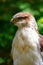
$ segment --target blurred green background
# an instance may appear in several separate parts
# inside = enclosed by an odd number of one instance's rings
[[[35,18],[37,22],[40,34],[42,34],[43,36],[43,0],[0,0],[0,65],[12,65],[12,60],[10,56],[11,54],[10,55],[11,49],[12,41],[17,29],[17,27],[10,23],[10,20],[14,14],[21,11],[30,12]]]

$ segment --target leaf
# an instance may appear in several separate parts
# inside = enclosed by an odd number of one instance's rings
[[[43,17],[41,17],[38,21],[38,22],[43,23]]]
[[[0,57],[0,64],[4,63],[6,61],[4,59]]]

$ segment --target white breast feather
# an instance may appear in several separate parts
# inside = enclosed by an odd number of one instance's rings
[[[39,37],[35,30],[32,28],[24,28],[22,29],[17,31],[17,32],[13,40],[12,47],[12,54],[14,62],[14,65],[42,65],[42,58],[40,54],[40,48],[39,41]]]

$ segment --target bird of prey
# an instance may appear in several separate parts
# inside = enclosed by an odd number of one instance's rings
[[[43,63],[41,54],[40,50],[41,46],[40,48],[41,42],[40,44],[41,38],[39,37],[41,37],[38,31],[37,23],[36,23],[35,19],[30,13],[26,12],[20,12],[16,14],[15,14],[11,20],[12,23],[18,27],[18,29],[13,40],[12,45],[12,51],[11,51],[13,59],[13,64],[16,65],[42,65]]]

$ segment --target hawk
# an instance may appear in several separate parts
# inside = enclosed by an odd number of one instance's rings
[[[40,43],[41,39],[41,35],[39,34],[37,25],[35,19],[30,13],[26,12],[20,12],[16,14],[15,14],[11,20],[12,23],[18,27],[18,29],[12,43],[12,51],[11,51],[13,59],[13,64],[16,65],[42,65],[43,63],[41,54],[40,49],[42,44]]]

